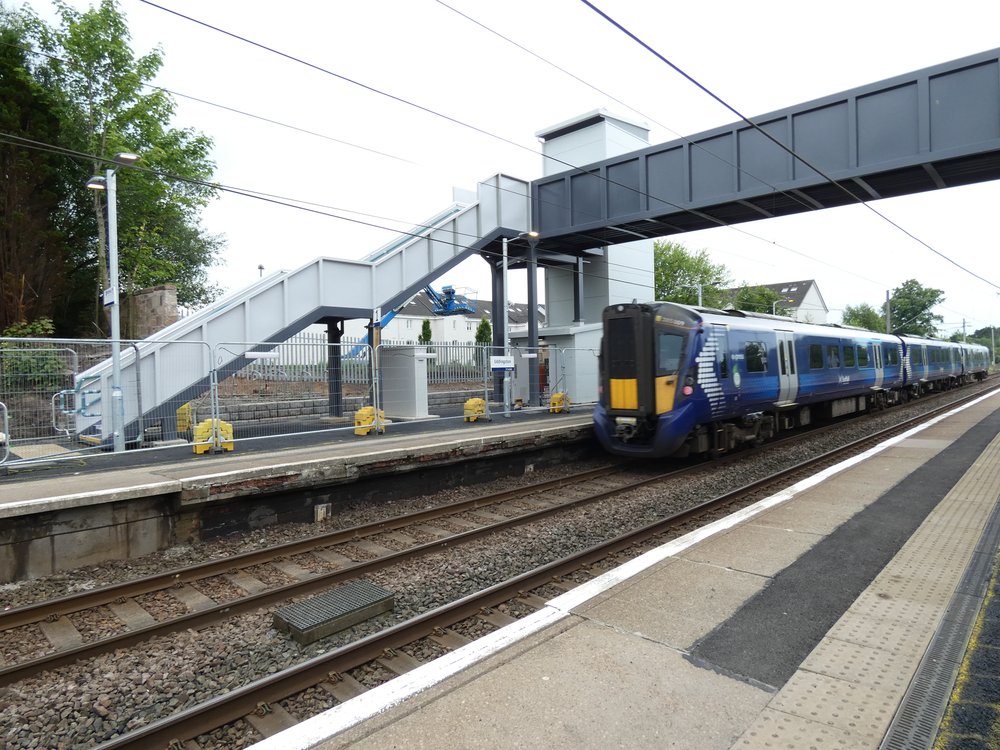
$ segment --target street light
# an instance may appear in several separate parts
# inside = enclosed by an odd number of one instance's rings
[[[787,299],[780,299],[772,302],[772,315],[776,315],[776,307],[779,303],[784,304],[792,304],[795,300]]]
[[[682,288],[685,288],[697,290],[698,296],[698,308],[703,307],[703,283],[698,283],[693,285],[682,285]]]
[[[502,237],[502,273],[503,299],[502,334],[505,359],[510,357],[509,324],[509,300],[508,277],[508,237]],[[510,386],[510,372],[505,365],[503,383],[504,415],[509,418],[511,397]],[[538,231],[521,232],[515,239],[522,240],[531,240],[539,238]]]
[[[124,152],[116,154],[113,160],[115,167],[107,169],[104,176],[92,176],[85,185],[90,189],[107,191],[107,227],[109,288],[103,292],[103,304],[108,307],[111,326],[112,369],[111,390],[111,412],[113,447],[114,452],[124,452],[124,403],[121,385],[119,282],[117,233],[117,215],[116,174],[119,167],[134,164],[139,158],[136,154]]]

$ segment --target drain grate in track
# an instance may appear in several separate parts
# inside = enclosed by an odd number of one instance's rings
[[[328,592],[277,610],[273,616],[273,624],[276,629],[289,632],[299,644],[306,645],[382,613],[393,610],[394,604],[394,594],[365,580],[351,582]]]

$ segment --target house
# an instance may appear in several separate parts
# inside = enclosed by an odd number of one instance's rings
[[[827,322],[829,310],[814,280],[804,280],[760,285],[780,295],[781,299],[775,303],[776,309],[785,310],[796,321],[820,324]]]

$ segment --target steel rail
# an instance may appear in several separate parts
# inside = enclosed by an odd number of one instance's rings
[[[342,673],[376,659],[388,649],[397,649],[475,615],[484,609],[512,599],[555,578],[588,566],[666,533],[701,516],[740,501],[747,496],[804,471],[861,450],[867,445],[908,429],[915,423],[927,420],[981,394],[975,394],[832,450],[739,488],[574,554],[538,567],[487,589],[442,606],[380,632],[239,688],[100,745],[97,750],[116,750],[165,746],[174,739],[197,737],[252,713],[263,703],[272,703],[308,689],[338,673]]]
[[[213,560],[132,580],[0,612],[0,631],[33,623],[132,597],[169,588],[181,583],[189,583],[209,577],[230,573],[235,569],[265,563],[280,557],[287,557],[381,533],[514,499],[526,493],[535,493],[625,471],[626,463],[581,472],[576,475],[536,483],[520,488],[472,498],[341,530],[236,555],[220,560]]]
[[[402,550],[368,561],[364,561],[294,583],[265,590],[251,595],[74,647],[55,651],[34,659],[0,667],[0,688],[49,670],[122,648],[130,647],[155,637],[189,629],[201,629],[217,622],[299,596],[310,594],[408,560],[494,534],[500,531],[540,520],[571,509],[678,475],[703,468],[696,467],[660,474],[601,491],[517,516]]]

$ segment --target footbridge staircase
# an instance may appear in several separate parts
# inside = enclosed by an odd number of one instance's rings
[[[222,379],[248,365],[255,354],[274,347],[312,324],[336,319],[372,319],[379,310],[394,310],[446,271],[506,236],[514,236],[529,229],[529,183],[499,173],[480,183],[468,202],[458,202],[361,260],[320,257],[295,270],[275,273],[169,326],[139,343],[122,345],[120,362],[124,409],[124,440],[134,442],[145,424],[174,420],[177,406],[204,392],[213,378]],[[113,366],[109,358],[77,376],[76,433],[80,437],[105,444],[112,440]]]

